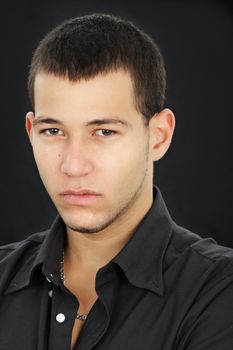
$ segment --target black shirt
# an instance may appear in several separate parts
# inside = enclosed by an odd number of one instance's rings
[[[159,189],[155,188],[156,194],[153,205],[131,238],[121,251],[107,264],[98,271],[96,277],[96,290],[98,298],[89,313],[78,339],[75,350],[97,349],[102,350],[117,350],[121,349],[138,350],[233,350],[233,251],[229,248],[219,246],[212,238],[205,239],[175,224],[167,210]],[[65,237],[65,226],[59,215],[50,229],[30,236],[21,242],[0,247],[0,350],[70,350],[71,334],[78,307],[78,301],[62,284],[59,271]]]

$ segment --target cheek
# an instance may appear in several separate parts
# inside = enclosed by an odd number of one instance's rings
[[[118,189],[125,185],[130,187],[132,183],[132,185],[136,182],[140,181],[146,170],[148,166],[147,157],[147,149],[143,143],[140,148],[140,146],[136,147],[132,147],[132,143],[127,146],[123,148],[120,152],[112,153],[111,156],[107,156],[101,160],[99,169],[103,173],[106,183],[111,184],[111,187],[117,187],[117,191]]]
[[[38,146],[33,148],[33,152],[36,164],[41,177],[47,177],[51,176],[54,177],[54,176],[57,171],[61,157],[61,153],[55,150],[52,150],[48,148],[43,148]]]
[[[33,151],[35,159],[37,159],[40,163],[47,159],[47,160],[54,161],[58,158],[58,154],[61,154],[61,147],[55,143],[49,142],[45,142],[41,140],[36,139],[33,145]]]

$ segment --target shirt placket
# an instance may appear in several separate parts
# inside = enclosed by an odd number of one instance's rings
[[[70,349],[72,331],[78,307],[78,302],[76,298],[71,294],[62,290],[59,286],[53,285],[50,291],[50,297],[52,298],[51,317],[50,323],[49,350],[59,350]]]

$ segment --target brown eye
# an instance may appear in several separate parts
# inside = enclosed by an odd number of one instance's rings
[[[52,129],[48,129],[48,132],[52,135],[57,135],[59,131],[59,129],[55,128],[50,128]]]
[[[46,134],[44,135],[50,136],[63,135],[63,133],[60,129],[56,128],[47,128],[49,129],[44,129],[39,132],[42,134]]]
[[[104,137],[110,136],[116,134],[116,131],[111,130],[107,129],[100,129],[96,131],[96,135]]]

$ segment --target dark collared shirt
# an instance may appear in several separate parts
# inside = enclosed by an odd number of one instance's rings
[[[110,262],[99,270],[96,277],[96,289],[98,298],[89,313],[78,339],[75,350],[117,350],[121,349],[134,350],[233,350],[233,254],[232,249],[218,246],[212,238],[204,239],[175,224],[168,213],[158,187],[153,205],[127,244]],[[78,307],[78,301],[62,284],[59,273],[62,250],[65,240],[65,226],[59,216],[48,231],[34,234],[22,242],[1,247],[0,252],[0,350],[70,350],[71,334]]]

